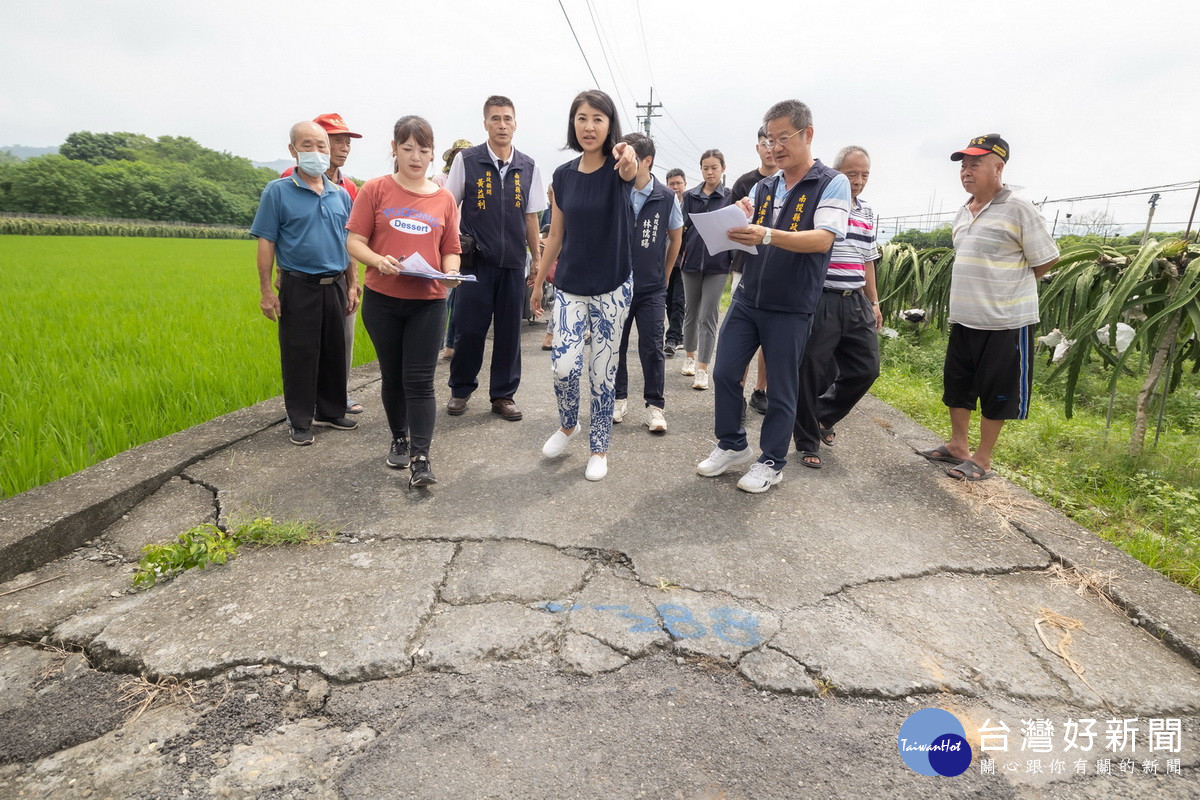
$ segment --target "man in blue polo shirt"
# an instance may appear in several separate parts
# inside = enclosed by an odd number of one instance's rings
[[[734,466],[751,466],[738,482],[738,489],[759,494],[780,482],[796,416],[800,363],[835,241],[845,238],[851,194],[848,178],[812,157],[813,118],[807,105],[793,99],[774,104],[764,117],[768,144],[780,173],[761,181],[741,205],[751,215],[752,224],[730,230],[727,236],[740,244],[755,246],[758,252],[746,259],[743,278],[735,293],[720,332],[714,373],[716,449],[696,467],[698,475],[717,476]],[[761,456],[756,460],[742,423],[744,371],[761,345],[767,369],[767,407],[760,433]]]
[[[312,425],[350,431],[358,424],[345,417],[347,372],[344,317],[354,313],[358,304],[358,279],[345,250],[345,228],[351,208],[350,195],[324,175],[330,164],[328,135],[319,124],[306,120],[292,126],[288,148],[298,167],[293,175],[270,182],[264,190],[250,232],[258,238],[257,263],[261,294],[260,308],[267,318],[278,323],[285,408],[290,422],[289,440],[297,445],[313,444]],[[277,295],[272,284],[272,271],[277,263],[280,273],[280,287]]]

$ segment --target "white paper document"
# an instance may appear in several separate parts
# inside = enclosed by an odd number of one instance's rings
[[[727,233],[730,229],[747,226],[749,222],[744,211],[737,205],[730,205],[712,212],[692,213],[689,217],[703,240],[710,256],[728,250],[740,250],[757,255],[757,247],[739,244],[728,238]]]
[[[399,275],[435,280],[457,280],[466,282],[477,281],[476,275],[448,275],[434,268],[418,253],[414,253],[400,262]]]

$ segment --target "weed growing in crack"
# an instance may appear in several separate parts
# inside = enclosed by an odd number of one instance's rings
[[[813,679],[814,683],[817,688],[818,697],[823,699],[832,696],[836,688],[833,682],[823,677],[818,677]]]
[[[656,587],[659,591],[666,592],[681,589],[680,585],[669,579],[660,576]]]
[[[151,708],[172,705],[186,698],[189,703],[193,704],[197,701],[193,694],[191,681],[187,680],[181,681],[172,675],[151,680],[144,675],[123,681],[119,688],[119,700],[130,714],[125,723],[130,724]]]
[[[170,578],[192,568],[202,569],[214,564],[223,564],[237,555],[241,546],[262,546],[308,544],[319,544],[329,541],[333,534],[321,530],[316,523],[309,521],[275,521],[270,517],[257,517],[251,520],[234,523],[228,530],[223,530],[210,523],[196,526],[181,534],[171,543],[145,545],[133,579],[134,588],[150,588],[161,578]]]

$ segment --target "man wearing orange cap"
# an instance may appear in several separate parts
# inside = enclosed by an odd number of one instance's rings
[[[349,195],[352,202],[356,199],[358,188],[354,181],[342,173],[342,168],[345,164],[351,149],[351,139],[363,138],[361,135],[350,131],[339,113],[326,113],[315,117],[313,121],[327,132],[329,143],[329,153],[330,167],[325,173],[329,180],[346,191]],[[347,370],[351,367],[356,314],[351,312],[346,318],[345,325],[346,356]],[[346,413],[357,414],[363,412],[363,405],[347,396]],[[296,166],[288,167],[280,176],[287,177],[295,171]],[[361,293],[361,283],[358,289]]]

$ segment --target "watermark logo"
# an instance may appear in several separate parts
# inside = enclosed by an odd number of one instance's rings
[[[901,757],[909,768],[921,775],[953,777],[961,774],[970,766],[972,759],[972,749],[966,739],[965,730],[960,721],[950,712],[937,708],[927,708],[915,712],[909,716],[901,727],[898,737],[898,746]]]

